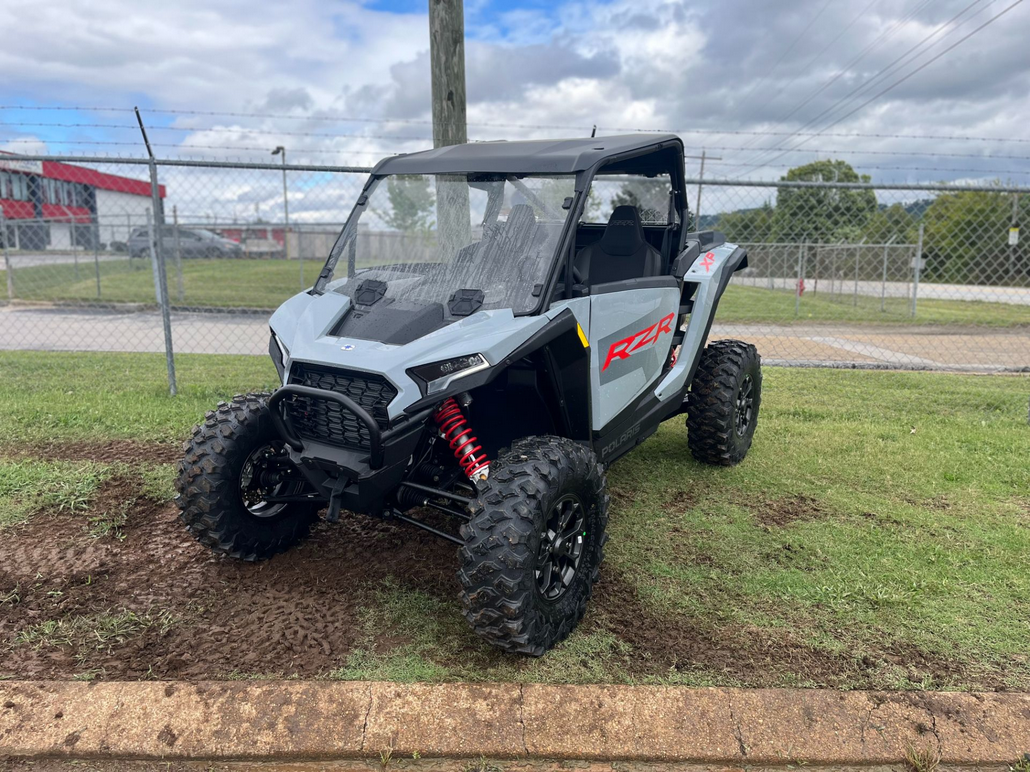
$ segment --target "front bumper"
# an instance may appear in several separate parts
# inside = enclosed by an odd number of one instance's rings
[[[369,412],[348,397],[333,391],[298,385],[286,385],[275,391],[267,401],[273,421],[288,449],[291,459],[310,482],[329,499],[338,495],[340,506],[348,510],[366,513],[379,513],[384,507],[387,500],[405,478],[434,407],[402,418],[383,431]],[[368,431],[370,446],[366,449],[343,447],[300,435],[285,408],[286,402],[297,397],[326,400],[337,404],[355,417]]]

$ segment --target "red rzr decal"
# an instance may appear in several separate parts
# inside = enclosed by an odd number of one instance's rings
[[[671,313],[658,322],[628,337],[613,343],[609,348],[606,360],[601,370],[605,371],[614,359],[627,359],[635,352],[655,343],[663,333],[672,333],[671,325],[676,313]]]

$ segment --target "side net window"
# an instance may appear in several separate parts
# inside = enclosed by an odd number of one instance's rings
[[[608,175],[600,174],[593,180],[582,221],[591,224],[606,224],[616,207],[625,205],[638,207],[643,225],[669,225],[671,181],[668,175],[649,177],[629,175]],[[673,212],[674,222],[678,222],[678,214]]]

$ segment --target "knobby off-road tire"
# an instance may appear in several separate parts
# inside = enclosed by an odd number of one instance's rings
[[[688,446],[695,459],[707,464],[729,466],[742,462],[751,446],[757,422],[761,398],[762,377],[760,356],[753,345],[734,340],[720,340],[712,343],[705,349],[691,385],[687,408]]]
[[[461,527],[460,567],[458,574],[465,617],[479,635],[505,651],[540,656],[568,636],[582,618],[603,558],[609,502],[603,470],[591,449],[567,439],[549,435],[518,440],[491,465],[489,478],[470,508],[471,520]],[[560,578],[572,561],[577,564],[566,586]],[[558,531],[571,533],[574,522],[583,523],[573,538],[563,539]],[[563,518],[568,518],[564,529],[555,529]],[[547,598],[542,583],[553,591]],[[578,542],[578,561],[573,557]]]
[[[268,393],[237,395],[228,403],[220,403],[216,410],[208,412],[203,423],[194,427],[191,438],[184,445],[185,455],[179,466],[176,502],[180,510],[180,518],[199,541],[217,552],[248,561],[262,560],[286,550],[307,535],[311,525],[317,519],[318,505],[299,503],[272,506],[262,515],[254,514],[247,506],[240,491],[241,475],[245,465],[254,453],[267,446],[283,447],[267,406]],[[295,489],[303,486],[301,482],[291,483]]]

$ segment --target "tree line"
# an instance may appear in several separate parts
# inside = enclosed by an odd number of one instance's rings
[[[866,189],[778,187],[775,203],[702,217],[702,226],[723,231],[729,240],[744,243],[816,243],[917,244],[920,224],[924,227],[922,257],[927,261],[922,275],[928,281],[989,284],[1030,283],[1030,257],[1027,245],[1030,233],[1014,248],[1009,245],[1009,230],[1012,224],[1014,198],[1018,212],[1030,212],[1030,195],[985,191],[957,191],[904,203],[880,204],[873,190]],[[847,162],[827,159],[791,169],[780,181],[869,182],[869,175],[859,175]]]

